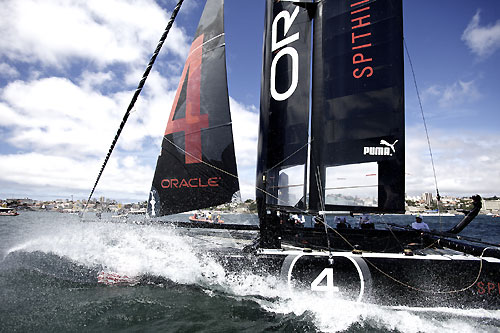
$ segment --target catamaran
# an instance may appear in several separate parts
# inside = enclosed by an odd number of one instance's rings
[[[312,216],[324,221],[327,214],[404,214],[405,159],[403,19],[401,0],[366,0],[280,1],[266,0],[256,191],[260,226],[190,222],[187,227],[201,226],[216,229],[258,230],[259,237],[242,249],[234,248],[213,251],[227,270],[256,271],[279,276],[290,289],[304,289],[323,297],[331,296],[386,305],[479,307],[498,309],[500,302],[500,251],[498,246],[459,236],[460,232],[474,219],[481,207],[480,196],[474,197],[474,207],[457,226],[444,233],[417,231],[393,225],[383,229],[335,229],[324,223],[321,228],[308,228],[289,224],[290,216],[296,214]],[[147,212],[152,218],[219,205],[239,198],[239,188],[226,77],[223,0],[207,0],[184,67],[164,135],[149,196]]]

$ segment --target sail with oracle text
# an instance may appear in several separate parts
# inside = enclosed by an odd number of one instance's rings
[[[257,176],[258,189],[256,195],[259,206],[317,211],[383,212],[404,212],[404,100],[402,0],[273,1],[267,0],[263,69]]]
[[[223,0],[208,0],[202,15],[181,76],[164,135],[160,155],[159,155],[148,202],[148,215],[153,216],[160,216],[209,207],[228,202],[239,195],[239,187],[234,149],[231,118],[230,114],[225,61],[224,15]]]

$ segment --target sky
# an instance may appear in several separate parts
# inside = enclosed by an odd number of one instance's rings
[[[88,197],[108,149],[145,68],[177,1],[169,0],[3,0],[0,9],[0,157],[0,198],[81,199]],[[404,0],[404,33],[414,70],[428,130],[436,172],[437,186],[441,195],[467,196],[478,193],[484,196],[500,195],[500,83],[500,2],[491,0],[462,1],[448,0]],[[162,138],[185,60],[204,5],[203,0],[185,0],[180,12],[97,187],[95,197],[103,196],[126,202],[147,200]],[[242,199],[255,198],[255,175],[264,19],[264,0],[226,0],[225,22],[228,81],[235,144]],[[410,196],[428,192],[435,193],[436,186],[424,126],[408,57],[405,55],[406,149],[406,191]]]

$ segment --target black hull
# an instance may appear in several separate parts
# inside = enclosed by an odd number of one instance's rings
[[[328,234],[331,248],[338,250],[349,250],[358,249],[363,251],[367,251],[389,253],[400,253],[404,251],[408,244],[412,244],[417,247],[425,247],[428,245],[426,240],[420,232],[412,230],[370,229],[361,229],[357,228],[349,229],[335,229],[328,228]],[[327,249],[328,245],[324,228],[284,227],[281,231],[281,236],[282,242],[297,246],[316,248]]]
[[[373,303],[386,306],[433,307],[469,308],[500,309],[500,260],[495,258],[479,258],[460,255],[414,255],[373,253],[355,254],[348,252],[333,252],[331,256],[325,251],[306,252],[299,250],[284,251],[280,250],[264,250],[254,254],[220,254],[221,261],[229,271],[277,275],[293,290],[300,290],[318,294],[318,297],[337,297],[354,301]]]
[[[218,230],[222,229],[225,230],[239,230],[258,231],[260,226],[256,225],[232,224],[224,223],[202,222],[203,221],[196,222],[192,221],[188,222],[180,221],[156,221],[159,223],[165,224],[169,226],[188,229],[213,229]]]

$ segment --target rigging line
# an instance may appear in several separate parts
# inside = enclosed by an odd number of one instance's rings
[[[177,4],[173,10],[171,17],[164,31],[150,60],[142,77],[126,111],[123,117],[122,121],[114,138],[103,163],[100,170],[97,178],[85,206],[84,211],[86,211],[89,201],[90,201],[104,170],[117,142],[131,112],[144,86],[146,80],[159,53],[164,43],[176,17],[184,0],[179,0]]]
[[[375,187],[378,188],[378,185],[358,185],[356,186],[351,186],[333,187],[329,187],[324,189],[326,190],[330,190],[347,189],[366,188],[371,188]]]
[[[440,197],[439,193],[437,180],[434,162],[429,135],[425,117],[421,100],[415,74],[414,69],[408,48],[406,43],[406,39],[404,37],[403,39],[404,45],[409,62],[412,73],[414,83],[418,99],[422,117],[427,139],[430,156],[432,165],[436,191],[438,202],[440,201]]]
[[[338,236],[344,240],[346,244],[347,244],[354,250],[356,249],[355,246],[350,243],[347,238],[346,238],[334,228],[331,226],[325,223],[324,223],[326,226],[327,227],[337,234]],[[362,251],[365,252],[367,251]]]
[[[271,186],[269,187],[275,189],[288,188],[298,187],[302,187],[305,185],[303,184],[296,184],[296,185],[280,186]]]
[[[206,162],[183,149],[183,148],[177,145],[166,137],[165,135],[163,138],[165,140],[181,151],[185,154],[188,155],[199,162],[204,164],[210,167],[226,174],[230,176],[239,180],[240,182],[240,178],[236,175],[233,174],[214,165]],[[255,186],[256,189],[267,195],[268,195],[273,198],[284,203],[288,203],[287,202],[277,197],[263,189],[259,188],[260,187]],[[299,209],[302,213],[306,213],[306,210]]]
[[[404,251],[404,247],[398,238],[395,234],[391,227],[389,226],[384,217],[385,216],[381,214],[379,216],[382,221],[386,226],[387,227],[394,238],[403,251]]]
[[[355,248],[345,237],[334,228],[328,225],[326,219],[326,215],[327,214],[323,213],[323,220],[322,222],[325,228],[325,231],[327,239],[327,244],[328,250],[331,256],[331,249],[330,238],[328,234],[328,229],[330,229],[334,232],[341,238],[354,250]],[[319,166],[318,166],[315,171],[314,173],[318,189],[320,204],[322,210],[325,211],[325,205],[322,194],[321,185],[319,178],[320,177]],[[310,158],[313,158],[312,154]]]
[[[320,174],[319,166],[318,165],[314,171],[314,173],[317,187],[319,200],[320,202],[320,206],[323,212],[326,210],[323,198],[321,185]],[[330,243],[330,238],[328,234],[328,228],[331,226],[328,226],[325,213],[323,213],[323,219],[322,224],[323,222],[326,237],[328,250],[330,257],[332,256],[331,244]],[[311,158],[315,163],[313,155],[311,154],[310,158]],[[348,241],[347,243],[350,245]],[[347,241],[346,239],[343,240]],[[337,234],[339,234],[338,231]]]
[[[324,213],[325,209],[324,201],[322,197],[322,193],[323,193],[321,188],[320,175],[319,166],[316,167],[315,174],[316,184],[318,189],[320,204],[321,207]],[[331,246],[330,242],[330,238],[328,234],[328,227],[326,219],[326,214],[323,213],[323,221],[325,233],[327,241],[328,252],[329,252],[331,258],[332,254]]]
[[[206,162],[183,149],[183,148],[177,145],[165,136],[162,138],[172,145],[176,148],[183,152],[184,154],[188,155],[199,162],[204,164],[210,167],[226,174],[241,181],[241,180],[238,176],[233,174],[214,165]],[[276,200],[286,204],[288,202],[268,192],[264,189],[255,186],[255,189],[271,197]],[[307,213],[307,210],[302,209],[297,207],[297,211],[298,210],[303,214]]]
[[[217,125],[196,130],[189,132],[182,131],[173,133],[169,133],[167,134],[172,134],[172,138],[174,139],[186,136],[197,134],[201,133],[202,131],[204,132],[215,129],[232,125],[232,122],[229,122],[225,123]],[[176,121],[176,119],[173,119],[173,121]]]
[[[425,250],[430,249],[432,248],[435,248],[436,243],[437,244],[439,245],[439,241],[441,239],[436,240],[432,243],[426,247],[421,250]]]
[[[188,155],[199,162],[204,164],[210,167],[226,174],[230,176],[239,180],[238,176],[231,173],[216,166],[206,162],[183,149],[183,148],[179,146],[165,136],[164,135],[163,140],[165,140],[171,144],[176,148],[182,151],[184,154]]]
[[[463,292],[471,288],[476,284],[480,277],[482,272],[483,266],[483,258],[485,251],[489,248],[484,248],[481,255],[479,258],[480,262],[478,273],[474,281],[470,285],[465,287],[461,289],[450,290],[446,291],[438,291],[422,289],[412,286],[406,283],[395,278],[382,270],[365,257],[364,260],[382,274],[395,282],[404,286],[410,289],[425,293],[434,294],[452,294],[456,293]]]
[[[328,225],[326,219],[326,214],[323,213],[323,219],[322,223],[324,224],[327,241],[328,250],[331,256],[330,239],[330,238],[328,234],[328,229],[330,229],[334,232],[342,239],[354,250],[355,248],[345,237],[334,228]],[[314,173],[318,190],[320,205],[324,213],[325,209],[325,205],[322,194],[320,178],[319,166],[318,165],[315,171],[314,169]],[[314,161],[314,157],[311,153],[310,158]],[[311,165],[313,161],[312,160]]]
[[[444,291],[440,291],[426,290],[415,287],[408,284],[402,281],[397,279],[388,273],[385,272],[365,257],[363,259],[369,264],[382,274],[395,282],[408,288],[419,292],[435,294],[451,294],[465,291],[471,288],[476,284],[480,277],[482,272],[483,266],[483,257],[486,250],[494,247],[488,247],[483,250],[481,256],[479,257],[480,261],[480,265],[479,268],[478,273],[474,281],[470,285],[465,287],[461,289]],[[330,226],[327,226],[339,234],[343,238],[341,234],[336,230]],[[431,245],[439,244],[439,239]],[[354,248],[346,239],[344,239],[350,246]],[[365,252],[372,253],[369,251],[362,251]],[[430,247],[429,245],[426,249]]]
[[[279,162],[275,165],[267,170],[267,172],[271,171],[273,169],[282,164],[293,156],[306,147],[312,142],[312,141],[313,140],[309,141],[301,147],[287,157],[281,161]]]
[[[215,39],[225,35],[224,31],[223,33],[219,34],[220,35],[215,36],[208,40],[204,42],[200,45],[195,48],[195,49],[190,52],[187,58],[188,58],[197,50],[201,47],[202,47],[206,44],[214,40]],[[212,50],[221,46],[225,45],[225,43],[222,44],[217,47],[213,48]]]

